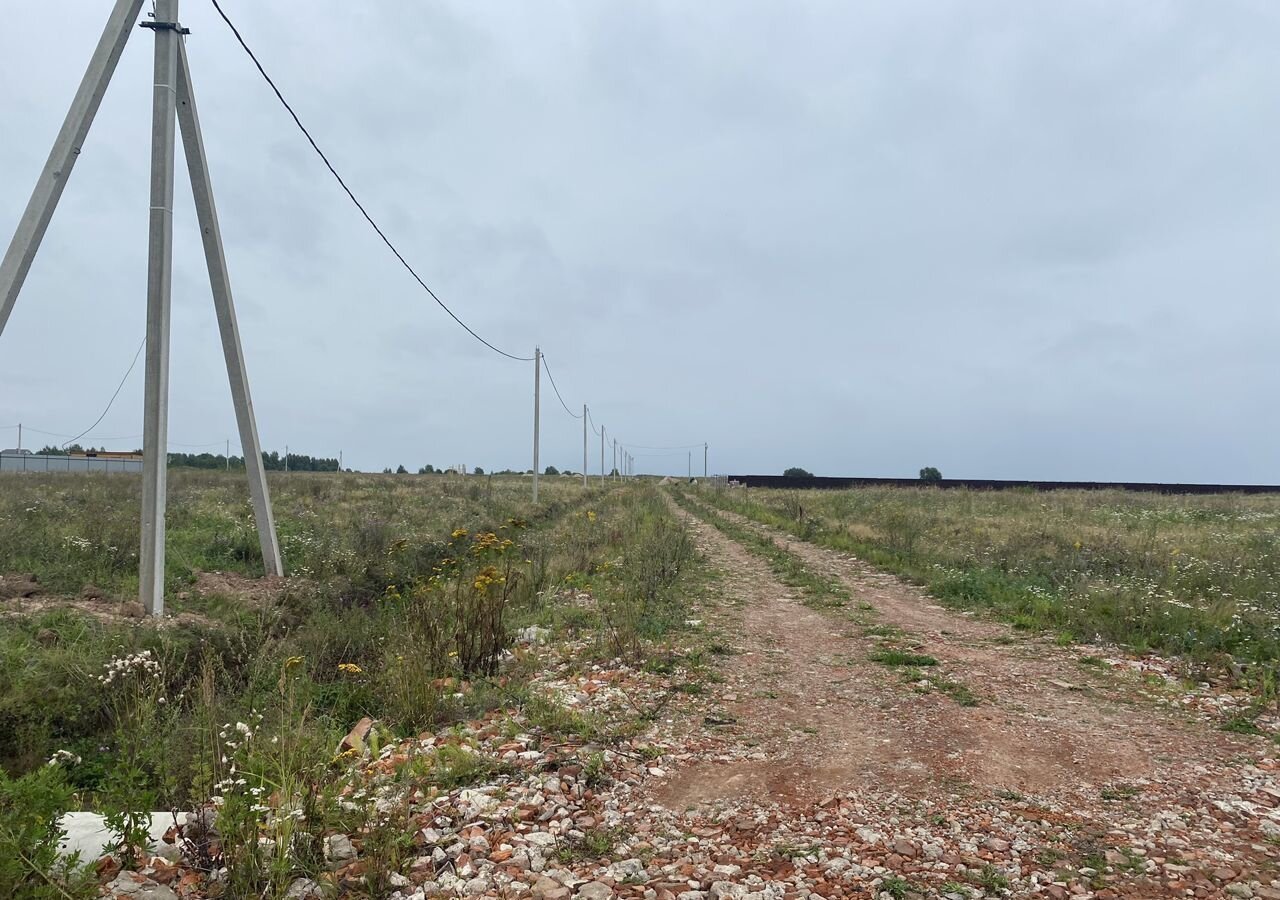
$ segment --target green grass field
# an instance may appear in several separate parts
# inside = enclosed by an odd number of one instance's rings
[[[853,553],[873,565],[909,577],[952,606],[984,611],[1024,628],[1053,631],[1064,641],[1113,641],[1138,651],[1154,650],[1228,670],[1243,667],[1256,688],[1268,694],[1273,690],[1273,669],[1280,652],[1280,497],[1231,495],[1179,496],[1103,491],[1034,492],[880,488],[821,491],[702,488],[697,495],[704,502],[784,530],[825,547]]]
[[[545,478],[538,507],[529,502],[530,481],[520,478],[306,474],[271,478],[288,582],[265,597],[209,596],[188,590],[197,571],[261,575],[262,566],[245,487],[236,475],[178,471],[170,479],[168,612],[197,615],[157,629],[150,622],[56,607],[57,595],[72,599],[89,583],[109,595],[92,608],[109,612],[135,596],[138,527],[136,478],[47,476],[6,478],[0,498],[0,573],[34,573],[47,594],[39,612],[23,612],[21,599],[0,606],[0,776],[37,771],[59,749],[83,758],[72,777],[78,805],[105,809],[120,799],[122,719],[147,735],[132,787],[156,808],[202,802],[219,767],[210,758],[210,729],[265,714],[272,729],[299,722],[310,754],[299,766],[328,760],[340,736],[363,715],[373,717],[388,734],[410,735],[495,707],[525,708],[532,701],[523,687],[532,669],[519,660],[502,662],[517,631],[533,624],[578,642],[584,660],[625,656],[640,662],[660,649],[665,634],[685,627],[686,591],[701,581],[689,536],[653,486],[583,486],[578,480]],[[147,650],[163,674],[145,682],[123,712],[100,679],[111,662]],[[288,709],[281,709],[282,684],[289,683]]]
[[[620,658],[649,673],[683,673],[670,692],[700,693],[720,639],[697,626],[701,599],[719,592],[685,525],[652,482],[582,486],[576,479],[548,478],[534,507],[528,479],[393,475],[275,474],[271,483],[288,579],[269,586],[255,580],[263,569],[245,485],[235,473],[174,471],[171,478],[167,574],[169,623],[133,618],[122,612],[137,592],[138,482],[125,477],[11,476],[0,483],[0,575],[36,576],[39,596],[0,600],[0,886],[25,898],[91,896],[96,887],[67,878],[49,895],[35,860],[51,858],[51,822],[69,807],[115,815],[125,831],[136,812],[207,804],[236,772],[272,787],[276,809],[305,810],[308,847],[332,830],[359,830],[338,798],[352,769],[334,750],[341,736],[363,716],[376,720],[375,743],[454,730],[490,713],[514,732],[532,730],[553,742],[576,737],[600,748],[624,739],[647,721],[643,709],[608,724],[556,703],[535,682],[550,665],[582,668]],[[1173,497],[1115,492],[984,492],[900,489],[795,492],[678,486],[676,499],[765,560],[777,577],[817,609],[852,606],[857,599],[842,582],[817,573],[764,533],[723,514],[738,514],[917,581],[945,603],[1055,635],[1062,643],[1104,641],[1176,656],[1251,689],[1259,704],[1274,703],[1280,575],[1280,498]],[[263,809],[244,798],[218,811],[219,829],[246,854],[230,865],[234,892],[279,897],[299,870],[299,860],[256,856]],[[869,660],[948,693],[963,707],[981,702],[963,686],[934,673],[934,657],[886,645]],[[492,776],[494,764],[446,746],[415,775],[426,786],[454,787]],[[516,646],[515,634],[534,625],[551,640],[545,648]],[[296,825],[277,820],[272,826],[283,841]],[[212,582],[210,571],[245,576]],[[404,839],[391,825],[376,834]]]

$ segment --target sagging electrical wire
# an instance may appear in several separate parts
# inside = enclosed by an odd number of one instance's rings
[[[426,292],[451,318],[474,338],[495,352],[507,358],[518,361],[533,361],[534,357],[523,357],[504,351],[488,341],[469,326],[443,302],[418,274],[400,251],[387,236],[326,156],[294,110],[225,12],[217,0],[211,0],[213,7],[231,31],[237,41],[318,156],[365,219],[400,263]]]
[[[545,352],[541,356],[542,364],[547,374],[554,392],[565,411],[575,418],[580,419],[583,417],[583,413],[576,413],[570,410],[559,391],[546,359]]]
[[[111,408],[136,364],[146,344],[145,335],[129,366],[103,411],[90,427],[68,440],[62,445],[63,449],[91,432],[105,417]]]

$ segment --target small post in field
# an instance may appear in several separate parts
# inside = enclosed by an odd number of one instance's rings
[[[583,451],[584,455],[583,468],[583,484],[585,489],[588,485],[588,477],[587,473],[588,463],[588,436],[587,432],[588,426],[588,408],[584,402],[583,423]]]

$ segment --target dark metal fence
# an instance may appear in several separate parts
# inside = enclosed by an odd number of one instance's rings
[[[752,487],[795,489],[835,489],[866,486],[921,487],[935,487],[944,489],[999,490],[1022,489],[1041,491],[1068,490],[1095,490],[1114,489],[1139,492],[1175,494],[1206,494],[1229,493],[1259,494],[1280,493],[1280,485],[1202,484],[1127,482],[1047,481],[1005,480],[993,479],[943,479],[937,482],[925,483],[918,479],[898,478],[827,477],[823,476],[793,477],[778,475],[728,475],[729,481]]]

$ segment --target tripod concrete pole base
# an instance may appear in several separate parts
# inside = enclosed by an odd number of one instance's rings
[[[186,33],[177,23],[178,0],[157,0],[153,19],[140,24],[155,31],[149,223],[143,465],[139,591],[145,611],[152,616],[164,613],[165,513],[167,498],[167,442],[172,259],[172,219],[176,119],[180,119],[217,315],[266,572],[277,576],[283,571],[226,264],[182,35]],[[117,0],[39,179],[0,266],[0,334],[4,328],[144,1]]]

